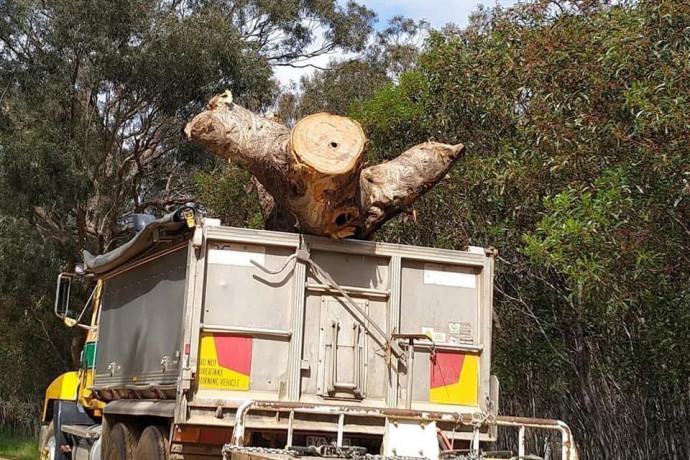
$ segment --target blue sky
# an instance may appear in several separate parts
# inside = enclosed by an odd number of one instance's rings
[[[467,24],[468,18],[471,12],[477,9],[478,5],[483,4],[490,7],[496,5],[509,6],[517,2],[513,0],[416,0],[358,0],[379,14],[378,28],[384,26],[389,18],[397,14],[401,14],[416,19],[425,19],[431,23],[432,27],[439,28],[450,22],[463,26]]]
[[[495,5],[508,6],[515,4],[518,0],[356,0],[360,3],[365,5],[377,13],[379,22],[375,25],[379,29],[385,27],[389,18],[398,14],[415,19],[425,19],[435,28],[439,28],[450,22],[463,26],[467,25],[469,15],[481,4],[490,7]],[[286,67],[278,67],[274,69],[277,79],[284,85],[289,85],[291,81],[298,81],[301,75],[313,73],[313,68],[298,69]],[[307,62],[319,66],[325,66],[331,57],[338,57],[334,56],[322,56]],[[338,0],[344,3],[345,0]]]

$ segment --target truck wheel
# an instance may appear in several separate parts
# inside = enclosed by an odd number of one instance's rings
[[[54,422],[51,421],[42,437],[39,451],[40,455],[40,460],[55,460],[56,446],[56,440],[54,428]]]
[[[103,457],[104,460],[133,460],[140,433],[138,429],[130,424],[122,423],[117,423],[112,429],[109,435],[105,454]]]
[[[134,460],[168,460],[168,441],[167,436],[163,428],[159,426],[149,426],[144,430],[140,439],[134,456]]]

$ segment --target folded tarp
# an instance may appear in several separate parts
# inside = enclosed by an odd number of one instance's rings
[[[94,256],[87,251],[83,251],[84,262],[87,269],[93,273],[100,274],[108,272],[148,252],[157,245],[175,243],[191,237],[194,229],[189,227],[186,218],[187,213],[195,211],[190,207],[184,207],[148,224],[131,240],[114,250],[102,255]]]

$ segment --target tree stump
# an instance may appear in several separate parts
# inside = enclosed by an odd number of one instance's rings
[[[355,202],[358,180],[365,152],[366,138],[360,124],[348,118],[325,113],[318,113],[306,117],[298,122],[293,128],[290,139],[290,151],[294,159],[294,166],[305,188],[302,196],[288,198],[288,208],[304,210],[300,214],[299,221],[300,229],[306,233],[330,235],[336,237],[346,237],[355,233],[360,216],[359,208]]]

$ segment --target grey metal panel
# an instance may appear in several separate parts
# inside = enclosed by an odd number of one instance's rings
[[[287,366],[288,362],[289,346],[287,341],[267,340],[259,339],[255,337],[253,341],[250,387],[250,391],[264,391],[278,393],[280,389],[281,382],[287,382]]]
[[[453,269],[453,273],[475,277],[475,287],[471,288],[437,284],[425,284],[425,270],[429,269],[423,261],[407,260],[403,262],[401,300],[402,309],[401,318],[401,333],[421,333],[423,327],[435,328],[448,331],[450,322],[461,322],[470,323],[473,343],[478,343],[479,333],[479,272],[473,268],[444,264],[439,267]]]
[[[312,252],[311,256],[324,270],[330,274],[339,285],[351,286],[359,288],[388,289],[389,285],[388,274],[388,259],[383,257],[375,257],[359,254],[351,254],[335,253],[318,250]],[[309,282],[318,282],[310,271],[308,278]]]
[[[332,355],[331,346],[332,340],[329,321],[339,319],[344,348],[338,354],[338,375],[348,376],[344,380],[352,379],[353,358],[352,354],[353,324],[360,324],[357,319],[360,315],[343,302],[333,301],[340,296],[335,292],[317,292],[309,291],[307,295],[303,345],[302,400],[321,394],[328,398],[337,397],[343,400],[358,400],[346,391],[328,395],[324,387],[327,383],[326,374],[332,372],[330,360]],[[389,272],[390,258],[364,254],[350,254],[320,250],[314,250],[311,257],[344,288],[359,288],[360,290],[350,290],[350,294],[361,306],[365,305],[369,315],[382,329],[387,330],[389,326],[389,299],[390,285]],[[362,325],[361,334],[362,380],[365,397],[363,402],[376,400],[378,404],[384,404],[387,391],[387,378],[385,359],[385,344],[381,344],[375,333],[367,333],[367,325]],[[308,278],[310,283],[317,283],[321,281],[314,278],[312,272]]]
[[[339,321],[341,328],[341,336],[338,340],[339,346],[352,347],[352,325],[359,324],[346,304],[327,294],[308,296],[304,324],[304,342],[302,358],[305,368],[302,374],[302,396],[307,398],[319,394],[327,394],[324,386],[327,380],[326,373],[331,371],[331,352],[332,333],[329,329],[331,320]],[[386,370],[385,357],[386,353],[385,345],[380,344],[375,335],[367,333],[367,328],[363,325],[361,334],[362,356],[362,366],[365,400],[385,404],[388,378]],[[388,321],[388,313],[387,302],[377,299],[353,298],[360,306],[367,311],[368,315],[385,329]],[[351,379],[353,366],[352,349],[338,352],[338,376],[344,376]],[[356,399],[344,392],[340,392],[335,395],[344,400]]]
[[[294,248],[298,247],[301,239],[313,250],[350,254],[361,254],[386,257],[393,256],[400,256],[410,259],[433,261],[478,267],[484,267],[486,257],[481,254],[459,251],[376,242],[357,240],[334,240],[329,238],[278,232],[218,226],[220,227],[205,227],[205,233],[207,238],[219,241],[229,241],[240,243],[261,244]]]
[[[349,310],[341,299],[327,297],[323,296],[321,300],[321,321],[319,339],[319,349],[321,353],[319,361],[319,383],[318,394],[327,397],[338,397],[344,399],[362,399],[366,394],[367,387],[366,383],[367,375],[365,363],[367,358],[366,332],[360,323]],[[369,302],[365,299],[355,299],[361,309],[369,313]],[[353,385],[354,389],[343,389],[335,388],[338,381]]]
[[[468,344],[472,348],[478,348],[477,352],[485,360],[489,359],[490,352],[484,353],[477,345],[482,345],[484,330],[481,322],[485,317],[482,313],[484,272],[478,268],[452,264],[431,264],[417,260],[404,260],[402,266],[401,313],[401,332],[411,334],[424,332],[433,328],[436,342],[449,343],[457,340],[457,336],[452,337],[451,324],[463,323],[469,327],[471,336],[463,335],[460,342]],[[413,408],[419,403],[428,404],[430,383],[430,349],[426,346],[417,346],[415,350],[413,396]],[[479,403],[482,404],[481,382],[484,373],[488,376],[489,368],[479,365]],[[404,391],[407,381],[406,371],[400,383]]]
[[[208,241],[206,256],[206,280],[202,318],[204,329],[216,334],[247,335],[252,337],[250,392],[270,392],[277,395],[288,380],[288,361],[292,328],[291,321],[291,295],[293,288],[293,272],[289,269],[278,275],[265,274],[251,264],[252,260],[271,270],[279,268],[294,251],[286,248],[247,244],[219,243]],[[263,334],[260,330],[286,331],[286,334]]]
[[[479,404],[483,405],[484,383],[489,374],[491,317],[492,261],[486,254],[478,252],[454,251],[352,240],[334,241],[326,238],[222,227],[205,227],[207,241],[266,248],[265,266],[277,269],[302,241],[311,249],[311,255],[356,301],[367,300],[369,313],[375,316],[377,324],[388,332],[421,333],[423,326],[440,330],[450,330],[450,323],[469,325],[470,335],[461,336],[460,344],[447,344],[438,349],[453,349],[481,356],[479,366]],[[273,306],[260,312],[275,324],[249,324],[246,315],[239,316],[237,327],[268,327],[292,332],[288,365],[288,393],[282,393],[281,400],[316,402],[332,399],[332,395],[319,397],[324,380],[319,375],[319,367],[326,369],[327,341],[321,341],[324,311],[323,300],[338,297],[338,293],[323,286],[323,281],[315,279],[307,263],[308,283],[305,292],[303,266],[300,261],[296,272],[298,279],[281,285],[274,286],[274,290],[289,287],[288,291],[269,301]],[[367,380],[366,398],[360,403],[367,406],[399,406],[400,389],[406,385],[404,365],[400,365],[401,375],[397,374],[397,361],[393,356],[390,370],[385,362],[386,350],[368,335],[366,348]],[[416,349],[414,394],[415,408],[453,411],[455,406],[429,403],[430,347],[420,345]],[[287,327],[275,326],[276,320],[283,314],[274,305],[285,305],[290,317]],[[266,294],[255,290],[244,294],[264,304]],[[339,404],[360,404],[356,398],[340,397]],[[347,352],[344,352],[341,372],[347,378]],[[429,263],[437,275],[424,278]],[[254,267],[245,267],[255,276],[261,273]],[[348,337],[343,336],[345,345],[350,346]],[[271,261],[270,254],[282,256]],[[257,369],[253,359],[252,374]]]
[[[139,385],[148,383],[163,384],[176,382],[180,364],[180,342],[182,329],[187,251],[185,247],[120,274],[105,281],[100,317],[94,386],[110,385],[118,386],[135,383]],[[167,365],[164,370],[161,361],[167,357]]]
[[[223,244],[210,242],[208,247],[206,283],[203,318],[204,324],[280,329],[290,329],[290,297],[292,286],[292,270],[287,270],[278,276],[264,274],[248,261],[255,260],[270,269],[274,270],[280,267],[293,251],[285,248],[243,244]]]
[[[306,302],[304,320],[304,330],[306,333],[303,338],[302,357],[304,364],[304,368],[301,374],[301,395],[316,395],[319,390],[319,383],[318,374],[320,355],[320,339],[322,303],[320,295],[307,295]]]
[[[366,365],[367,373],[367,400],[376,400],[379,405],[385,406],[388,389],[388,377],[386,361],[386,347],[381,345],[369,334],[366,335],[367,359]],[[388,303],[379,299],[370,299],[368,307],[368,313],[371,318],[387,331],[387,326],[390,322],[389,316]]]

